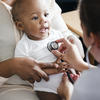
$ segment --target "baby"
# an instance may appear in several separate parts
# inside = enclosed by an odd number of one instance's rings
[[[47,0],[18,0],[13,7],[12,10],[13,19],[15,23],[17,28],[23,33],[23,37],[22,38],[17,45],[15,51],[15,56],[18,57],[28,57],[35,60],[37,62],[47,63],[51,63],[56,61],[56,57],[47,49],[47,45],[48,43],[56,40],[62,38],[67,37],[72,34],[68,31],[68,32],[61,33],[55,30],[50,27],[50,23],[52,19],[52,16],[53,12],[51,8],[52,4],[52,2],[49,6],[46,1]],[[57,93],[57,89],[61,81],[63,73],[59,73],[61,74],[50,75],[50,77],[49,81],[46,82],[46,81],[42,79],[41,82],[35,82],[34,85],[34,92],[35,90],[40,100],[59,100],[61,99],[59,95]],[[19,78],[18,76],[14,75],[14,76],[10,78],[9,83],[23,84],[27,84],[28,83],[24,81]]]

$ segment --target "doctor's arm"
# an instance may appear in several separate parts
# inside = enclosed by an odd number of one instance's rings
[[[79,71],[83,71],[88,69],[91,68],[96,68],[92,65],[87,65],[89,64],[85,62],[81,56],[79,51],[77,47],[74,43],[73,41],[73,43],[71,42],[67,39],[65,40],[66,39],[62,39],[55,41],[62,44],[58,50],[54,51],[51,52],[59,58],[59,57],[63,57],[61,58],[66,62],[67,62],[72,65],[74,66],[70,66],[77,70]],[[63,52],[65,53],[62,53]]]

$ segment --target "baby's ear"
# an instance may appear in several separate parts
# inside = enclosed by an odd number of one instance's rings
[[[16,21],[15,23],[17,28],[19,31],[23,31],[24,30],[24,26],[22,22],[20,21]]]

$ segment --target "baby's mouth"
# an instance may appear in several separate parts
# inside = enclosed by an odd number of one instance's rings
[[[45,33],[50,29],[48,27],[44,27],[40,29],[40,33]]]

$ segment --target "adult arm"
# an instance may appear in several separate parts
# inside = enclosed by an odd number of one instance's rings
[[[74,43],[71,43],[68,39],[64,40],[66,39],[59,39],[61,40],[57,40],[56,42],[61,43],[62,43],[62,44],[59,49],[58,51],[52,51],[54,55],[55,54],[57,57],[61,57],[64,61],[70,63],[68,64],[74,65],[70,67],[72,67],[79,71],[81,71],[89,69],[89,66],[86,62],[84,62],[81,56],[77,47]],[[90,66],[93,67],[91,64]]]
[[[34,80],[39,81],[41,80],[41,77],[45,79],[46,80],[48,80],[48,77],[46,73],[39,69],[38,68],[38,67],[32,59],[26,58],[24,57],[20,57],[22,58],[15,58],[6,60],[2,62],[0,62],[0,76],[8,78],[9,77],[15,74],[19,75],[23,80],[27,80],[31,82],[34,82]],[[34,69],[35,67],[35,71]]]
[[[7,78],[13,75],[14,73],[13,74],[14,70],[13,72],[13,66],[14,64],[13,63],[15,59],[10,59],[0,62],[0,76]]]

